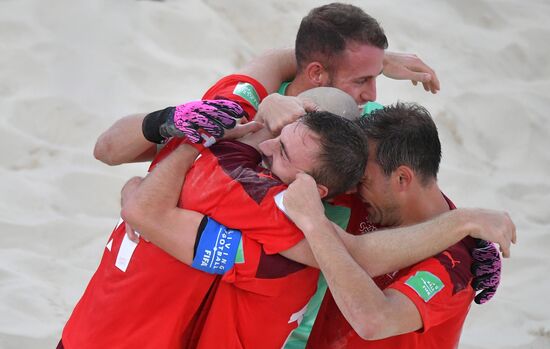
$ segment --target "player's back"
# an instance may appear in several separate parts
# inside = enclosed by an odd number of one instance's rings
[[[185,331],[215,280],[214,276],[193,269],[170,256],[152,244],[141,240],[137,245],[129,240],[125,233],[125,225],[122,221],[115,229],[110,237],[99,266],[82,297],[73,312],[63,331],[62,339],[65,348],[160,348],[179,348]]]

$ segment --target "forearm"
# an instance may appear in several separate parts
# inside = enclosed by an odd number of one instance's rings
[[[197,152],[192,146],[182,145],[176,149],[165,159],[158,164],[137,187],[129,198],[123,203],[122,212],[123,219],[127,222],[143,236],[167,252],[186,263],[191,263],[194,242],[198,226],[202,218],[200,213],[181,209],[177,207],[185,176],[197,156]]]
[[[342,231],[340,233],[351,255],[370,275],[376,276],[395,271],[419,262],[442,251],[458,242],[471,233],[473,226],[469,224],[468,211],[454,210],[417,225],[377,231],[358,236],[353,236]]]
[[[293,79],[296,73],[297,66],[295,58],[294,49],[274,49],[266,52],[259,56],[254,58],[238,71],[238,73],[252,77],[259,81],[266,89],[270,93],[276,92],[279,88],[282,82]]]
[[[323,219],[320,223],[310,227],[300,227],[304,233],[318,264],[324,275],[337,305],[342,313],[357,333],[364,338],[371,338],[379,336],[383,332],[391,331],[389,323],[384,324],[385,309],[388,309],[388,300],[369,275],[354,259],[348,252],[342,241],[337,235],[334,225],[327,219]]]
[[[156,144],[150,142],[145,139],[142,133],[142,122],[146,114],[135,114],[123,118],[117,121],[97,139],[94,151],[94,157],[99,160],[111,166],[126,163],[152,160],[156,152]]]

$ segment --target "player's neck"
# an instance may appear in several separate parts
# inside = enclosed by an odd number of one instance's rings
[[[413,195],[409,195],[408,199],[406,200],[405,209],[402,210],[403,216],[402,225],[410,225],[419,223],[433,218],[445,212],[449,211],[449,205],[435,181],[426,187],[419,187]]]
[[[313,85],[307,77],[303,74],[298,74],[295,78],[287,87],[285,95],[290,96],[296,96],[302,92],[313,88],[318,86]]]

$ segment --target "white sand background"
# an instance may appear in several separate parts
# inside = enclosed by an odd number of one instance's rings
[[[133,112],[152,110],[197,98],[221,76],[233,72],[256,53],[269,48],[292,45],[299,21],[319,1],[245,1],[29,0],[1,0],[0,5],[0,275],[0,348],[54,348],[70,313],[96,267],[110,231],[118,219],[120,188],[128,177],[145,173],[146,165],[105,166],[93,158],[92,153],[95,138],[117,118]],[[391,50],[415,52],[436,69],[443,85],[440,94],[433,96],[407,82],[379,79],[379,101],[386,104],[399,100],[421,102],[433,112],[443,142],[444,158],[440,175],[441,186],[459,206],[478,206],[509,210],[518,227],[519,239],[511,260],[505,261],[502,285],[494,300],[483,306],[473,305],[463,335],[460,348],[550,348],[550,186],[547,173],[550,169],[550,44],[550,3],[543,0],[533,1],[408,1],[372,1],[354,2],[380,20],[389,38]]]

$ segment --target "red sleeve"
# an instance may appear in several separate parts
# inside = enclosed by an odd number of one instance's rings
[[[432,257],[414,266],[395,281],[387,288],[392,288],[400,292],[409,298],[416,306],[421,316],[423,323],[422,333],[454,317],[461,313],[466,314],[474,296],[473,289],[470,287],[458,288],[449,271],[436,257]],[[455,268],[465,268],[467,263],[468,270],[470,264],[465,260],[457,262],[465,265],[459,265]]]
[[[259,104],[267,95],[266,89],[256,80],[248,76],[235,74],[224,77],[217,82],[203,95],[202,99],[209,99],[226,98],[238,102],[245,110],[249,116],[249,121],[254,119]]]
[[[259,154],[254,148],[239,142],[221,142],[202,152],[201,157],[188,172],[182,189],[181,200],[182,207],[198,211],[209,216],[228,227],[241,230],[247,237],[261,244],[266,254],[275,254],[288,249],[303,239],[303,234],[277,207],[274,196],[288,187],[272,176],[270,172],[257,166],[261,159]]]

